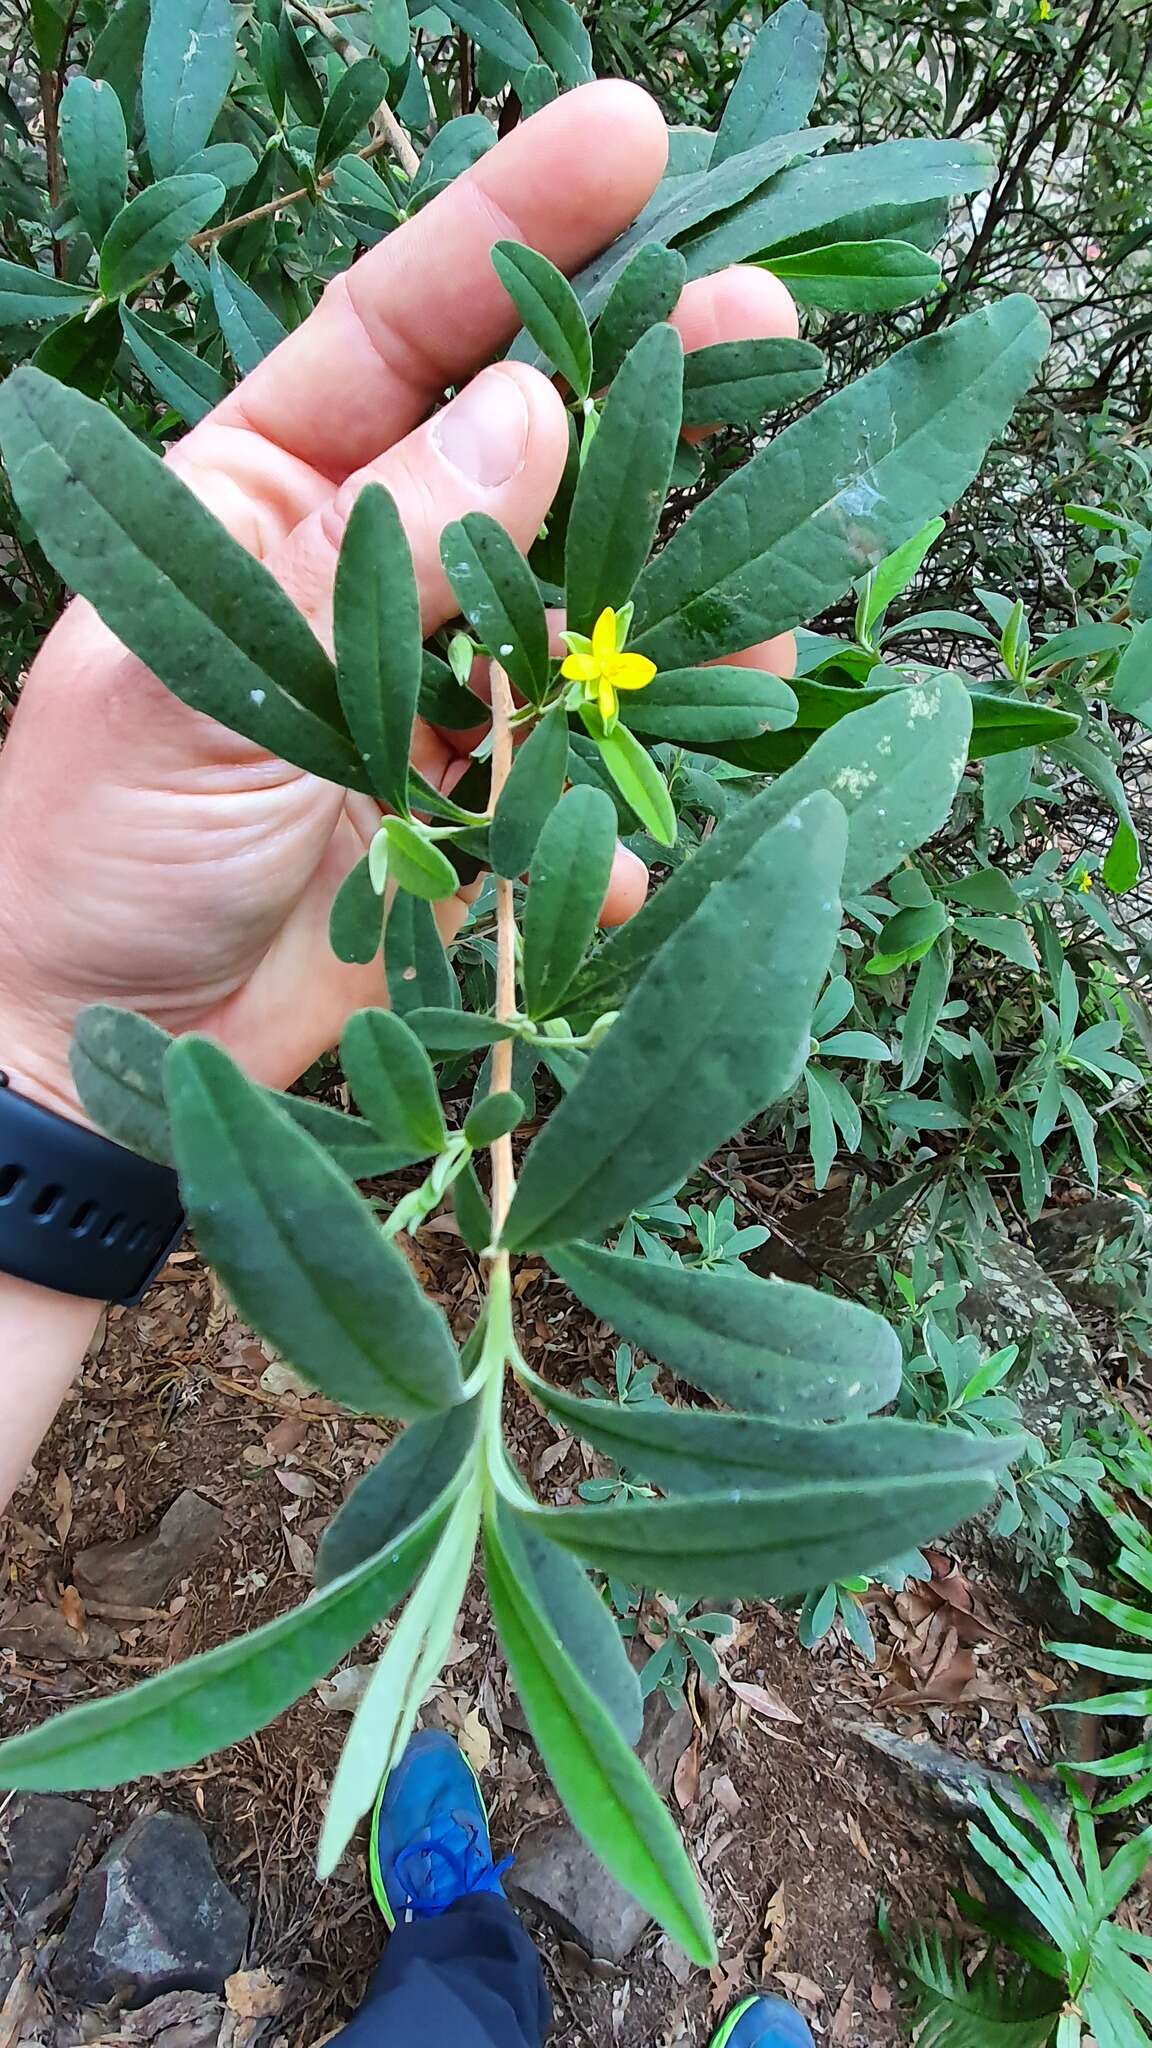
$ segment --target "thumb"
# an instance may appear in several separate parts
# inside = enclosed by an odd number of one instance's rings
[[[339,549],[351,509],[360,491],[371,482],[383,484],[394,498],[410,544],[426,634],[459,610],[440,563],[439,540],[445,526],[470,511],[482,511],[496,519],[527,552],[558,489],[568,451],[568,423],[559,393],[539,372],[521,364],[503,363],[483,371],[440,412],[371,463],[355,472],[298,526],[267,563],[325,643],[331,645],[332,590]]]

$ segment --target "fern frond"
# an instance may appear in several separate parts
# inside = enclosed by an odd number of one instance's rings
[[[909,1980],[918,2048],[1043,2048],[1052,2038],[1059,2016],[1060,1994],[1050,1981],[1030,1970],[999,1977],[989,1957],[970,1977],[966,1975],[959,1947],[945,1944],[939,1934],[920,1930],[894,1952],[898,1967]]]

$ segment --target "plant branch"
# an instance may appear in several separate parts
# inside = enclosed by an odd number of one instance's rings
[[[515,1015],[515,920],[512,882],[496,877],[497,931],[496,1016],[503,1019]],[[491,664],[491,695],[493,723],[490,807],[493,811],[511,769],[513,699],[508,677],[499,663]],[[507,1133],[491,1147],[493,1242],[500,1237],[513,1194],[515,1183],[511,1135]],[[492,1078],[493,1093],[507,1092],[511,1088],[513,1040],[500,1040],[493,1049]]]
[[[372,121],[382,132],[382,139],[391,145],[402,168],[410,179],[414,177],[419,167],[419,158],[406,132],[385,99],[377,109]],[[365,54],[358,46],[335,27],[329,17],[310,6],[307,0],[290,0],[291,10],[307,21],[331,44],[346,61],[350,62]]]
[[[228,234],[275,214],[303,200],[312,198],[317,191],[328,188],[334,180],[335,172],[329,171],[317,177],[312,187],[301,187],[264,203],[243,214],[201,231],[189,238],[189,245],[193,247],[209,246]],[[390,148],[396,148],[392,137],[384,134],[356,153],[360,160],[368,161]]]

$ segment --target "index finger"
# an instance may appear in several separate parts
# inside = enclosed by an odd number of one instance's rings
[[[490,261],[491,247],[504,237],[530,244],[567,272],[574,271],[623,231],[651,196],[667,161],[667,131],[656,104],[639,87],[608,80],[566,93],[508,135],[431,203],[330,284],[315,311],[215,410],[213,424],[247,428],[336,481],[372,460],[415,426],[447,385],[463,380],[510,340],[520,323]]]

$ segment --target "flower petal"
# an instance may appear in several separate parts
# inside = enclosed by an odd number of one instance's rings
[[[654,678],[657,672],[657,665],[648,658],[635,653],[626,653],[618,656],[611,667],[611,682],[616,689],[637,690],[645,688]]]
[[[594,625],[591,638],[593,654],[603,663],[615,658],[617,651],[617,626],[616,613],[611,606],[604,608]]]
[[[560,673],[563,678],[587,685],[596,683],[601,673],[601,663],[589,653],[575,652],[568,656],[562,665]]]
[[[598,692],[598,707],[606,726],[614,720],[617,709],[617,701],[613,686],[606,676],[601,676]]]

